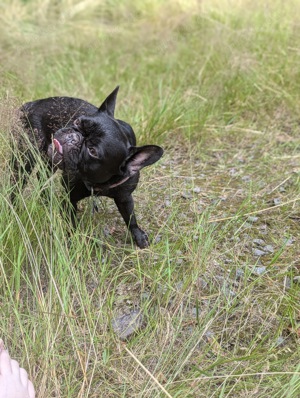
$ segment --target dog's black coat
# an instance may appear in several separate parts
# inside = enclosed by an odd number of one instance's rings
[[[77,202],[93,194],[113,198],[136,243],[141,248],[148,247],[148,239],[146,233],[139,228],[134,213],[134,205],[132,194],[136,187],[139,179],[139,169],[154,163],[163,155],[163,150],[159,146],[151,145],[136,147],[136,139],[132,128],[128,123],[114,118],[114,113],[118,86],[106,99],[99,108],[81,99],[66,97],[55,97],[38,100],[24,104],[20,109],[20,116],[21,124],[34,148],[40,153],[49,166],[49,170],[62,169],[62,179],[64,187],[68,190],[71,205],[69,211],[73,224],[75,224],[77,206]],[[20,162],[14,154],[13,158],[14,182],[22,175],[22,185],[26,183],[26,174],[30,174],[35,164],[36,157],[31,148],[19,145],[24,161]]]

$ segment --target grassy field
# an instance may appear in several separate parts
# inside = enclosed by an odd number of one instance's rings
[[[219,397],[298,398],[300,394],[300,274],[299,211],[300,189],[299,175],[300,155],[300,1],[185,0],[63,0],[59,2],[36,0],[4,0],[0,5],[0,172],[1,176],[0,227],[0,333],[11,353],[28,371],[36,387],[38,397],[102,397],[106,398]],[[136,133],[139,144],[157,144],[164,147],[165,155],[159,163],[144,170],[135,198],[139,224],[149,233],[152,243],[149,249],[137,250],[131,242],[125,226],[111,200],[99,199],[100,212],[91,217],[91,200],[81,201],[80,226],[69,239],[66,234],[66,225],[60,214],[61,193],[59,176],[39,183],[33,175],[16,208],[10,205],[9,139],[14,109],[23,102],[55,95],[76,96],[99,105],[118,83],[120,87],[116,116],[131,123]],[[113,327],[115,319],[134,310],[143,313],[143,326],[125,341],[121,341]],[[45,187],[52,190],[50,207],[38,198]]]

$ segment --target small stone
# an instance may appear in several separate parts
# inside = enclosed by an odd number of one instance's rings
[[[242,269],[238,268],[237,270],[236,268],[236,274],[235,276],[237,280],[238,280],[242,279],[244,275],[244,271]]]
[[[269,253],[273,253],[274,251],[274,247],[271,245],[267,245],[264,247],[264,251],[265,251]]]
[[[187,199],[191,199],[192,197],[192,196],[191,192],[186,191],[182,193],[181,196],[182,198]]]
[[[150,300],[151,298],[151,297],[150,293],[145,291],[146,292],[142,292],[141,295],[141,300],[146,301]]]
[[[300,284],[300,276],[296,276],[293,278],[293,282],[299,284]]]
[[[200,213],[204,212],[203,211],[203,206],[199,204],[197,206],[197,211]]]
[[[290,278],[286,276],[285,276],[283,284],[284,284],[284,289],[287,290],[291,288],[291,278]]]
[[[159,243],[161,241],[162,237],[161,235],[157,235],[155,238],[155,243]]]
[[[194,307],[193,309],[192,307],[191,314],[193,317],[198,317],[199,313],[200,315],[200,311],[199,307]]]
[[[111,233],[108,227],[104,227],[103,230],[103,232],[105,237],[109,237],[111,234]]]
[[[229,175],[233,177],[239,174],[237,170],[235,168],[231,168],[229,171]]]
[[[254,256],[258,257],[261,256],[266,255],[266,252],[262,250],[258,249],[253,249],[252,251]]]
[[[125,340],[140,329],[142,328],[143,324],[143,315],[140,310],[134,310],[129,313],[130,314],[125,314],[120,316],[116,318],[112,321],[112,327],[114,331],[118,336],[121,340]]]
[[[243,224],[244,229],[245,228],[251,228],[252,227],[252,223],[246,222]]]
[[[276,345],[279,346],[284,344],[285,342],[285,340],[283,336],[279,336],[276,341]]]
[[[226,297],[234,297],[236,296],[236,292],[228,288],[225,288],[224,291]]]
[[[204,334],[205,337],[209,339],[214,337],[214,332],[210,330],[207,330]]]
[[[204,289],[207,288],[208,284],[205,280],[200,277],[199,277],[197,281],[198,285],[199,283],[200,288]]]
[[[231,236],[229,240],[232,241],[237,242],[237,243],[241,241],[241,238],[238,236],[233,236],[235,235]]]
[[[256,216],[249,216],[247,220],[247,221],[251,223],[255,223],[260,219]]]
[[[165,205],[166,207],[170,207],[171,205],[171,201],[169,200],[165,200]]]
[[[267,224],[262,224],[264,225],[261,225],[258,227],[260,231],[261,234],[266,235],[268,231],[268,227]]]
[[[262,239],[253,239],[252,243],[253,241],[253,245],[254,244],[258,246],[260,246],[265,245],[265,241]]]
[[[290,246],[293,245],[296,240],[294,237],[292,237],[285,241],[286,246]]]
[[[286,190],[284,186],[280,186],[279,189],[280,192],[286,192]]]
[[[254,267],[252,271],[252,273],[253,273],[259,276],[260,275],[264,274],[266,272],[266,268],[265,266],[261,266],[259,267]]]
[[[169,288],[165,285],[159,285],[158,289],[160,293],[164,295],[165,294],[167,293],[168,289]]]
[[[194,193],[200,193],[201,192],[201,188],[199,187],[195,187],[193,190]]]
[[[266,186],[266,182],[264,181],[259,181],[258,183],[258,187],[261,189],[265,187]]]
[[[245,182],[250,182],[251,181],[251,177],[248,175],[246,175],[242,177],[242,180]]]
[[[276,205],[275,206],[280,204],[281,203],[281,199],[279,198],[274,198],[272,202],[274,204],[272,205]]]

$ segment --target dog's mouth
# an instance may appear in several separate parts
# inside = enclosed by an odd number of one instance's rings
[[[63,146],[61,144],[58,140],[54,138],[53,141],[53,143],[57,152],[61,155],[63,155]]]
[[[49,144],[47,152],[48,157],[50,158],[54,166],[56,166],[62,169],[64,168],[63,165],[63,147],[59,142],[59,141],[55,139],[54,141],[54,138],[51,144]]]

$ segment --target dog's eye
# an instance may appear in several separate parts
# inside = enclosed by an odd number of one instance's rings
[[[88,152],[91,157],[98,158],[98,155],[96,149],[91,147],[92,148],[87,148]]]

